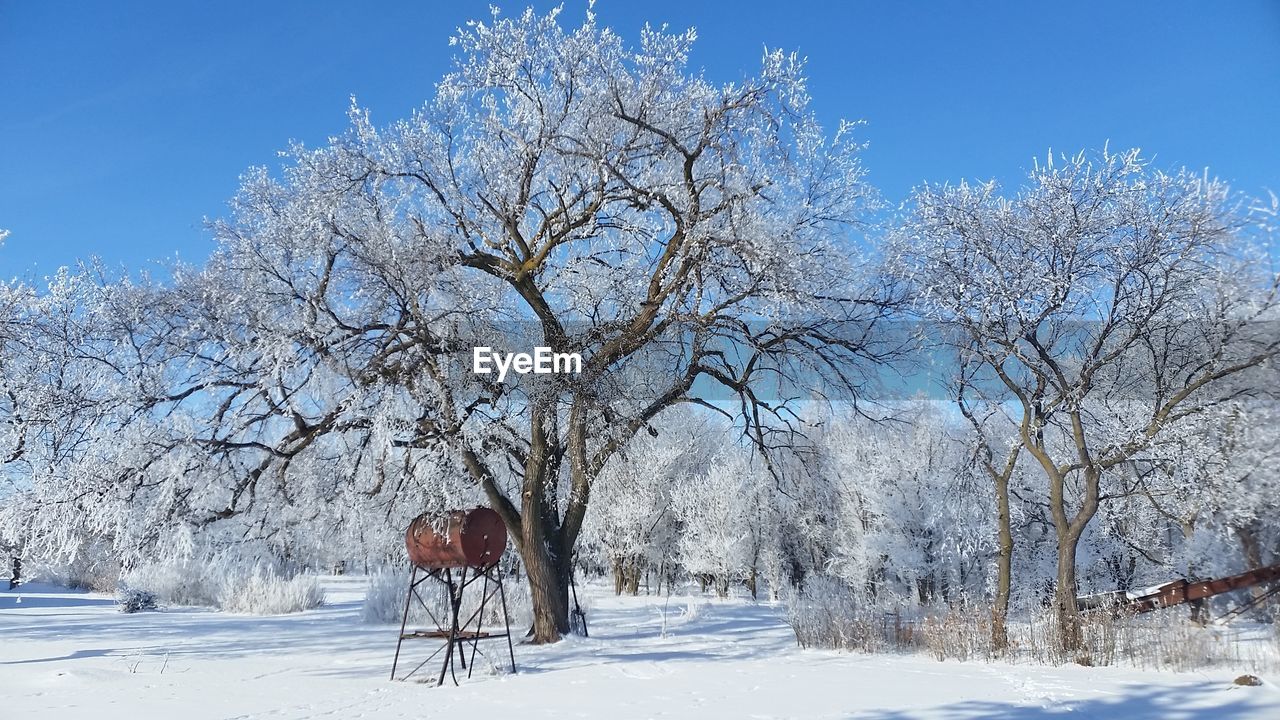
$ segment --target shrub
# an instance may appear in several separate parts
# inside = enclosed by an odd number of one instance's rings
[[[324,593],[316,577],[305,575],[286,577],[269,565],[259,563],[248,569],[228,557],[198,560],[187,559],[151,564],[134,569],[125,575],[123,582],[126,587],[150,592],[159,600],[169,604],[214,607],[228,612],[265,615],[297,612],[323,605]]]
[[[367,589],[362,608],[362,620],[367,624],[399,624],[403,616],[408,582],[408,574],[382,569],[370,575]],[[424,623],[430,620],[421,606],[414,602],[410,607],[409,619],[413,623]]]
[[[116,599],[118,607],[121,612],[130,614],[143,611],[157,610],[157,598],[155,594],[146,590],[122,587],[116,594]]]
[[[820,647],[870,652],[923,650],[938,660],[961,660],[1027,659],[1048,664],[1110,665],[1116,662],[1126,638],[1124,622],[1104,614],[1082,615],[1082,648],[1066,653],[1059,644],[1056,615],[1046,608],[1022,621],[1011,620],[1008,625],[1009,646],[1000,652],[992,643],[991,609],[961,598],[950,605],[929,606],[881,601],[878,605],[864,602],[856,591],[834,577],[818,575],[809,577],[801,591],[788,598],[788,617],[801,647]]]
[[[127,587],[144,589],[153,593],[160,600],[170,605],[218,607],[218,597],[224,577],[222,564],[209,561],[200,562],[190,559],[143,565],[124,574],[122,581]]]
[[[273,615],[299,612],[323,605],[325,596],[317,577],[310,575],[298,575],[291,578],[282,577],[272,567],[259,564],[250,572],[230,573],[225,578],[218,596],[218,606],[226,612],[257,615]]]
[[[918,607],[885,613],[858,601],[856,592],[831,577],[809,577],[801,591],[787,598],[788,618],[800,646],[869,651],[924,649],[937,660],[989,660],[1026,661],[1050,665],[1077,664],[1085,666],[1123,665],[1145,669],[1187,671],[1213,667],[1242,668],[1264,671],[1280,668],[1280,628],[1266,629],[1276,646],[1271,648],[1261,628],[1197,625],[1175,610],[1136,615],[1115,615],[1105,612],[1081,614],[1081,647],[1068,651],[1060,645],[1056,612],[1046,607],[1008,621],[1009,646],[998,653],[991,642],[990,609],[967,603],[934,609]]]
[[[968,606],[960,606],[927,615],[920,623],[919,638],[932,656],[939,661],[947,659],[967,660],[974,659],[990,659],[994,655],[991,640],[991,616],[989,612]]]
[[[119,562],[110,554],[109,549],[97,544],[92,544],[78,550],[72,559],[64,562],[48,563],[35,563],[29,571],[34,576],[38,576],[45,581],[72,589],[103,593],[114,593],[120,581],[121,571]]]
[[[909,621],[904,622],[901,612],[885,607],[874,607],[862,602],[857,592],[841,580],[825,575],[814,574],[807,577],[800,591],[791,593],[786,599],[788,621],[796,635],[800,647],[819,647],[872,652],[913,646],[916,640]]]

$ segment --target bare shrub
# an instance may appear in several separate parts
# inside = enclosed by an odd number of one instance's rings
[[[121,577],[121,585],[150,592],[165,604],[188,606],[217,607],[224,571],[220,563],[183,559],[144,565],[130,570]]]
[[[966,603],[940,608],[876,608],[860,600],[857,593],[839,581],[825,576],[810,576],[802,589],[787,598],[788,618],[800,646],[876,652],[922,650],[938,660],[987,660],[1024,661],[1049,665],[1077,664],[1085,666],[1121,665],[1154,670],[1188,671],[1217,667],[1265,671],[1280,669],[1280,627],[1199,626],[1175,610],[1137,615],[1105,612],[1084,613],[1080,619],[1080,645],[1072,650],[1063,648],[1057,613],[1047,607],[1008,621],[1008,647],[998,652],[991,642],[991,609]]]
[[[1010,623],[1009,632],[1012,650],[1010,657],[1027,659],[1037,663],[1054,665],[1075,664],[1086,666],[1105,666],[1115,664],[1122,642],[1120,635],[1123,628],[1122,621],[1128,619],[1101,612],[1082,614],[1079,619],[1080,640],[1076,648],[1063,647],[1058,615],[1048,608],[1043,608],[1019,621]]]
[[[122,587],[116,594],[117,606],[121,612],[129,614],[157,609],[157,597],[149,591]]]
[[[1190,622],[1181,614],[1167,612],[1138,616],[1123,621],[1119,635],[1120,655],[1127,664],[1149,669],[1187,671],[1211,667],[1245,668],[1261,671],[1280,669],[1280,658],[1267,644],[1264,637],[1256,628],[1218,625],[1203,626]]]
[[[325,594],[316,576],[304,574],[286,578],[269,565],[256,565],[252,570],[228,573],[224,578],[218,596],[218,607],[226,612],[257,615],[273,615],[293,613],[315,608],[323,605]]]
[[[306,575],[291,576],[264,562],[248,566],[230,556],[198,559],[188,558],[150,564],[133,569],[120,578],[122,586],[135,591],[146,591],[165,604],[214,607],[228,612],[261,615],[287,614],[317,607],[324,603],[324,593],[316,576]]]
[[[865,635],[859,626],[857,599],[851,588],[836,579],[820,575],[809,575],[801,588],[787,599],[787,618],[796,636],[798,645],[803,648],[815,647],[849,649],[863,649],[859,640]]]
[[[920,641],[937,660],[954,659],[959,660],[990,659],[994,656],[991,641],[991,614],[989,610],[965,605],[926,616],[919,624]]]
[[[917,628],[918,621],[899,607],[884,604],[876,605],[864,601],[855,590],[836,578],[816,574],[808,577],[800,590],[789,595],[786,599],[788,621],[796,635],[799,646],[877,652],[892,650],[914,650],[922,640]]]
[[[1081,616],[1082,643],[1077,650],[1064,651],[1059,641],[1056,614],[1046,611],[1010,626],[1011,636],[1017,637],[1018,656],[1043,664],[1078,664],[1090,666],[1121,665],[1146,669],[1179,671],[1183,672],[1216,667],[1245,668],[1266,670],[1280,666],[1280,658],[1262,642],[1256,632],[1231,626],[1212,625],[1203,626],[1190,622],[1183,614],[1173,611],[1138,614],[1087,613]]]

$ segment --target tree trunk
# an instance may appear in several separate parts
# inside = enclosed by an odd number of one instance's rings
[[[536,414],[531,427],[531,446],[526,460],[524,480],[522,484],[521,535],[520,549],[528,579],[533,616],[533,643],[555,643],[569,631],[568,607],[570,559],[566,550],[565,528],[561,525],[557,505],[555,478],[560,474],[556,456],[548,446],[548,438],[554,436],[554,418]]]
[[[1261,547],[1252,528],[1245,526],[1236,526],[1234,530],[1240,543],[1246,564],[1246,569],[1252,569],[1264,566]],[[1259,592],[1264,592],[1260,586],[1256,588]]]
[[[1012,560],[1014,544],[1011,528],[1009,493],[1008,494],[1009,473],[994,476],[997,503],[998,539],[997,571],[996,586],[992,609],[991,641],[994,649],[999,652],[1004,650],[1008,647],[1007,621],[1011,592]]]
[[[529,437],[518,508],[497,485],[494,475],[478,454],[466,447],[462,448],[461,461],[485,493],[493,509],[499,513],[523,561],[525,576],[530,589],[533,623],[530,634],[534,643],[554,643],[570,631],[569,600],[574,548],[586,512],[592,478],[609,455],[604,452],[593,465],[586,458],[586,431],[583,408],[576,401],[570,414],[570,429],[567,447],[557,443],[558,412],[555,407],[536,409],[532,412]],[[567,453],[571,485],[562,519],[558,488],[562,465]]]
[[[1265,564],[1260,543],[1257,540],[1253,527],[1249,526],[1237,526],[1233,528],[1241,545],[1247,569],[1262,568]],[[1263,585],[1255,585],[1250,590],[1251,597],[1255,600],[1259,600],[1268,591]],[[1265,608],[1259,608],[1260,611],[1265,612]]]
[[[627,565],[627,592],[632,596],[637,596],[639,591],[640,571],[640,559],[633,558]]]
[[[533,633],[532,638],[534,643],[549,643],[558,641],[563,635],[569,632],[568,609],[568,564],[552,554],[550,546],[560,544],[547,541],[539,529],[542,523],[534,522],[527,514],[524,521],[525,534],[522,557],[525,567],[530,593],[533,616]]]
[[[1101,471],[1091,460],[1079,411],[1071,410],[1072,432],[1083,473],[1083,492],[1079,509],[1069,516],[1064,491],[1068,472],[1072,469],[1057,466],[1045,449],[1042,433],[1037,429],[1033,440],[1030,429],[1041,427],[1043,421],[1038,404],[1035,408],[1036,425],[1024,424],[1021,430],[1024,445],[1042,466],[1049,481],[1049,508],[1053,521],[1058,546],[1057,561],[1057,579],[1054,604],[1059,627],[1059,645],[1064,654],[1080,650],[1082,639],[1077,599],[1078,592],[1076,558],[1079,541],[1085,529],[1096,514],[1099,505]]]
[[[1055,594],[1055,608],[1058,624],[1060,646],[1063,651],[1070,652],[1077,650],[1081,647],[1082,640],[1077,601],[1076,555],[1080,534],[1068,531],[1064,534],[1060,532],[1058,540],[1058,553],[1057,582]]]
[[[1204,598],[1188,601],[1189,611],[1189,618],[1192,623],[1202,626],[1207,625],[1209,620],[1208,607]],[[1195,526],[1195,520],[1182,520],[1181,529],[1184,541],[1189,542],[1194,534]],[[1196,582],[1202,579],[1193,560],[1188,563],[1186,580],[1190,582]]]

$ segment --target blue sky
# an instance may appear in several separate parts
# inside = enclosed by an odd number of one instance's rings
[[[291,137],[314,144],[343,129],[348,95],[355,94],[380,122],[400,118],[428,98],[452,58],[447,37],[469,17],[488,17],[487,2],[24,2],[0,0],[0,227],[13,231],[0,253],[0,277],[38,278],[89,254],[136,270],[173,257],[199,262],[213,249],[202,218],[221,215],[243,169],[270,162]],[[1205,167],[1251,194],[1280,189],[1280,2],[1071,2],[1052,9],[1042,2],[723,2],[599,0],[600,20],[633,39],[644,22],[698,28],[700,39],[693,61],[718,80],[733,80],[756,68],[763,45],[798,50],[809,58],[814,109],[831,125],[840,117],[865,120],[870,180],[896,203],[918,182],[994,177],[1011,183],[1045,150],[1141,146],[1163,166]],[[577,22],[586,0],[565,3],[565,22]],[[553,3],[500,4],[509,12]]]

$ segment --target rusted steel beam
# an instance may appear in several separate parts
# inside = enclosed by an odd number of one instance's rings
[[[1077,603],[1080,610],[1096,610],[1108,607],[1142,613],[1200,600],[1233,591],[1280,580],[1280,563],[1221,578],[1192,582],[1182,579],[1156,587],[1150,592],[1137,596],[1128,596],[1123,593],[1115,592],[1078,598]]]

